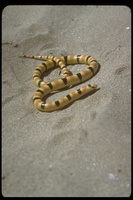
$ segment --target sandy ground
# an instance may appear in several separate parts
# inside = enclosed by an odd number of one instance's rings
[[[3,10],[2,17],[2,194],[6,197],[39,197],[64,196],[68,197],[75,196],[102,197],[129,196],[131,192],[131,100],[131,12],[129,8],[124,6],[8,6]],[[65,55],[87,54],[95,57],[101,65],[101,69],[97,75],[85,83],[70,90],[78,89],[82,85],[93,83],[97,83],[100,89],[92,95],[74,102],[72,105],[63,110],[50,113],[40,112],[34,106],[32,102],[32,96],[37,89],[32,80],[32,74],[37,65],[42,61],[27,59],[22,59],[17,56],[22,54],[33,55],[47,55],[52,54],[56,56]],[[60,77],[56,68],[44,80],[54,80]],[[57,99],[69,93],[69,90],[48,97],[48,101]],[[85,66],[75,65],[77,66],[69,66],[73,73],[80,72]]]

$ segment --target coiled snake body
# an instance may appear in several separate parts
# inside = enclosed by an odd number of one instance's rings
[[[99,71],[100,65],[96,60],[95,58],[87,55],[73,55],[56,57],[54,56],[30,56],[22,55],[21,58],[30,58],[39,60],[43,60],[45,61],[36,68],[33,74],[34,83],[39,89],[34,93],[33,98],[33,102],[37,109],[41,111],[53,111],[64,107],[75,100],[80,98],[84,95],[93,91],[96,90],[97,86],[96,84],[91,84],[84,86],[79,89],[72,92],[56,101],[45,103],[43,100],[44,97],[50,93],[54,91],[57,91],[61,89],[65,88],[69,86],[76,85],[78,84],[86,81],[92,77]],[[50,69],[54,68],[55,67],[60,67],[61,70],[63,74],[63,78],[61,78],[51,82],[44,82],[41,78],[43,73]],[[72,64],[70,65],[77,64],[86,64],[90,66],[79,73],[78,73],[74,75],[71,75],[70,71],[66,68],[66,66]]]

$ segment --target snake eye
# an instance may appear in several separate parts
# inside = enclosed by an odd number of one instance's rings
[[[88,86],[92,88],[97,88],[97,84],[89,84]]]

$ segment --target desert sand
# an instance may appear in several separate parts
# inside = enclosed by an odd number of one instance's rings
[[[2,195],[5,197],[66,197],[125,197],[130,196],[131,192],[131,9],[125,6],[48,6],[9,6],[5,7],[2,13]],[[95,57],[101,65],[100,71],[92,79],[69,90],[65,90],[49,97],[47,101],[56,100],[71,91],[79,88],[83,85],[94,83],[98,84],[99,90],[91,95],[76,101],[71,105],[64,109],[48,113],[38,111],[32,101],[32,97],[37,88],[33,82],[32,75],[35,69],[42,61],[29,59],[21,59],[18,56],[23,54],[30,55],[52,55],[56,56],[65,55],[90,55]],[[49,73],[45,78],[46,81],[52,81],[61,77],[58,73],[58,68]],[[85,66],[76,65],[67,67],[74,73],[79,73]]]

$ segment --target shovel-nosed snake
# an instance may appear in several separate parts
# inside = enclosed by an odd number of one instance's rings
[[[44,62],[37,67],[34,72],[33,75],[34,82],[37,87],[39,87],[37,91],[34,93],[33,98],[33,102],[37,109],[41,111],[52,111],[60,109],[66,106],[75,100],[80,98],[86,94],[96,90],[97,86],[96,84],[89,84],[80,88],[80,89],[74,91],[56,101],[48,102],[47,103],[43,100],[45,96],[49,94],[54,91],[58,91],[58,90],[84,82],[88,80],[94,76],[99,70],[100,69],[100,65],[96,60],[94,57],[86,55],[72,55],[56,57],[51,55],[49,56],[30,56],[22,55],[21,58],[30,58],[39,60],[43,60]],[[61,78],[51,82],[44,82],[42,79],[42,74],[48,70],[53,68],[55,67],[59,67],[63,74],[63,78]],[[86,64],[90,66],[79,73],[75,74],[76,75],[71,75],[71,72],[65,67],[68,65],[73,65],[76,64]]]

